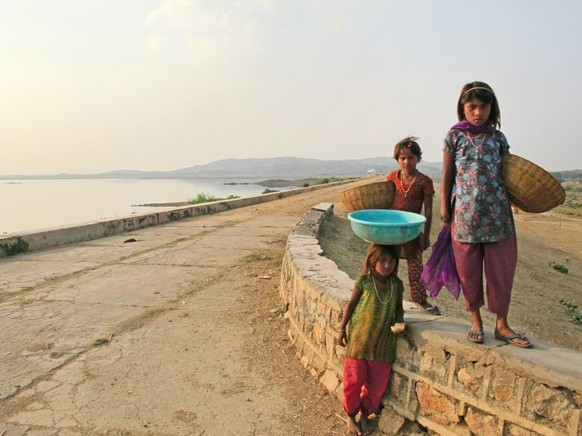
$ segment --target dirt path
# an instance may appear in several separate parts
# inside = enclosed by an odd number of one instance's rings
[[[133,232],[134,243],[125,243],[127,234],[0,261],[0,329],[3,333],[0,360],[0,435],[315,435],[345,434],[340,402],[331,396],[303,369],[290,343],[278,293],[279,273],[287,235],[309,208],[320,202],[337,202],[340,185],[260,205]]]

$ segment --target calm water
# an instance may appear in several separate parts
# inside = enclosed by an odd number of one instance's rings
[[[10,233],[62,226],[107,218],[115,218],[142,212],[150,212],[156,209],[151,207],[138,207],[134,205],[152,203],[179,202],[194,198],[201,193],[218,198],[225,198],[231,195],[246,197],[257,195],[264,191],[265,187],[254,183],[258,180],[211,180],[189,179],[146,180],[130,179],[76,179],[74,180],[0,180],[0,197],[2,205],[0,212],[0,233]],[[228,182],[249,183],[242,185],[224,185]],[[275,188],[283,191],[289,188]]]

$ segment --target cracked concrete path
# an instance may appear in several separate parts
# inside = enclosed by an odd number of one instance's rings
[[[341,413],[341,404],[306,374],[289,343],[277,293],[280,263],[288,234],[309,209],[320,202],[338,203],[341,184],[267,203],[186,220],[101,239],[0,260],[0,435],[88,435],[95,434],[218,435],[343,434],[344,424],[336,415]]]

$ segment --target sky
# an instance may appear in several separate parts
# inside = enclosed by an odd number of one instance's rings
[[[441,162],[443,139],[456,120],[456,103],[463,84],[476,80],[486,81],[495,90],[501,109],[501,127],[511,146],[511,151],[551,171],[582,169],[582,150],[577,127],[582,120],[582,25],[582,2],[575,0],[493,0],[477,2],[451,0],[0,0],[0,174],[96,173],[124,169],[148,171],[179,169],[229,158],[265,158],[286,156],[330,160],[391,156],[394,144],[408,135],[418,136],[426,162]]]

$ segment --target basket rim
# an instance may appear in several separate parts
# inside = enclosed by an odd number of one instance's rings
[[[339,192],[339,196],[348,213],[353,212],[358,210],[375,208],[379,209],[383,208],[387,209],[391,207],[395,195],[396,189],[393,182],[386,180],[380,180],[345,189]]]
[[[538,165],[518,155],[512,154],[507,154],[503,157],[501,174],[504,181],[507,193],[510,201],[513,205],[526,212],[537,213],[545,212],[554,208],[562,204],[565,200],[566,195],[564,189],[558,180],[547,171]]]
[[[376,186],[389,186],[394,183],[392,182],[387,180],[383,180],[381,181],[371,182],[360,185],[342,190],[340,193],[344,193],[346,192],[360,190]]]

